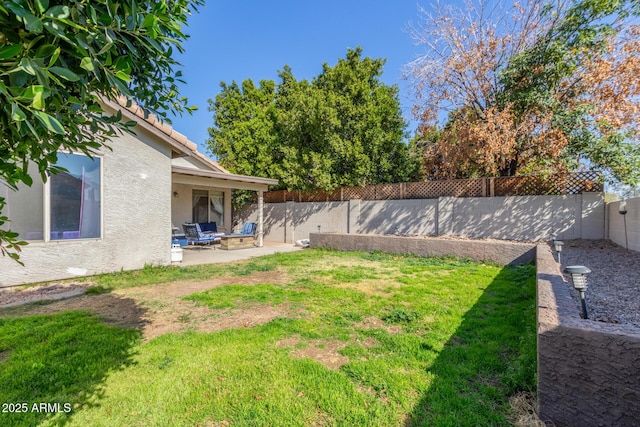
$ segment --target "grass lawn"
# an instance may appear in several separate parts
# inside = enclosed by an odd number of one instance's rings
[[[426,258],[385,254],[308,249],[303,251],[268,256],[237,264],[201,266],[190,268],[154,268],[91,278],[97,283],[92,298],[111,293],[141,290],[154,284],[160,292],[173,281],[203,281],[225,276],[228,284],[180,297],[180,304],[189,304],[213,320],[237,312],[277,308],[282,315],[259,325],[248,325],[209,332],[190,330],[144,339],[139,329],[108,325],[92,312],[80,311],[26,316],[0,310],[0,402],[4,403],[0,417],[1,426],[57,425],[100,426],[290,426],[327,425],[356,426],[466,426],[509,425],[512,418],[509,398],[519,392],[535,390],[535,267],[504,267],[451,258]],[[33,404],[50,403],[43,411],[34,411]]]

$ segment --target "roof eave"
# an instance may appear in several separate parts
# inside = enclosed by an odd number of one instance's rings
[[[236,181],[254,184],[265,185],[270,186],[279,184],[279,180],[275,179],[265,178],[227,173],[194,169],[186,167],[178,166],[173,165],[172,168],[173,173],[209,178],[214,178],[218,179]]]

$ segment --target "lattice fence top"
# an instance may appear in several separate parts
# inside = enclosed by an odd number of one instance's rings
[[[264,202],[269,203],[282,203],[290,201],[306,202],[346,201],[351,199],[372,200],[411,199],[423,199],[443,197],[479,197],[545,195],[570,195],[588,192],[603,192],[602,175],[596,172],[587,171],[561,175],[483,178],[460,180],[433,181],[387,184],[339,188],[331,192],[317,191],[295,191],[279,190],[264,193]]]

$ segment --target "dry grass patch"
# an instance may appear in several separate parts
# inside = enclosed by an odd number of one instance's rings
[[[391,334],[398,334],[402,332],[402,326],[385,323],[384,321],[376,317],[366,317],[360,322],[355,323],[354,327],[359,329],[368,330],[381,329]]]
[[[515,427],[554,427],[553,423],[541,421],[538,416],[536,407],[537,407],[535,396],[529,392],[522,392],[510,397],[509,403],[513,413],[511,421]]]

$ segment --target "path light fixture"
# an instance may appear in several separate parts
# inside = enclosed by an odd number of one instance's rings
[[[558,259],[558,262],[561,266],[561,256],[562,248],[564,244],[564,242],[558,240],[554,240],[553,242],[555,251],[556,251]]]
[[[627,211],[626,204],[626,200],[623,199],[620,204],[619,207],[619,213],[624,216],[623,217],[624,224],[625,238],[625,247],[628,252],[628,243],[627,230],[626,217]]]
[[[581,301],[583,316],[584,319],[588,319],[586,304],[585,294],[587,287],[586,274],[592,273],[590,269],[584,266],[567,266],[564,270],[565,273],[569,274],[574,288],[580,293],[580,297]]]

